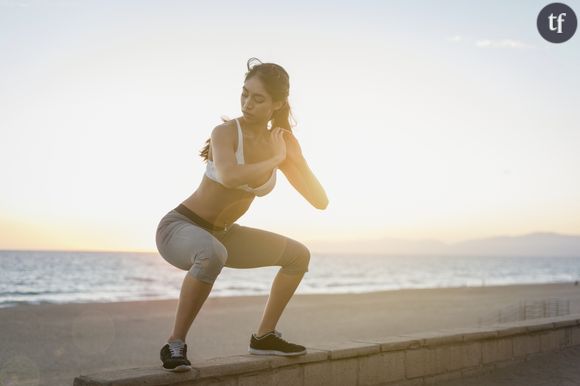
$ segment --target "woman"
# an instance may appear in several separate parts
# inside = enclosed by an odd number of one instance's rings
[[[207,163],[205,175],[196,191],[162,218],[157,228],[156,243],[161,256],[173,265],[187,271],[181,289],[173,332],[160,352],[163,368],[172,371],[189,370],[191,364],[187,357],[186,335],[192,323],[209,294],[214,282],[224,266],[234,268],[250,268],[268,266],[282,266],[276,275],[258,330],[251,336],[248,350],[251,354],[288,356],[306,354],[305,346],[287,342],[275,328],[282,313],[308,268],[310,252],[302,243],[275,233],[240,225],[236,222],[248,209],[256,196],[264,196],[273,190],[276,180],[276,169],[280,169],[294,188],[317,209],[325,209],[329,202],[323,188],[313,174],[304,158],[299,144],[290,127],[289,86],[289,76],[281,66],[251,58],[248,62],[241,98],[242,117],[227,121],[213,129],[204,149],[199,153]]]

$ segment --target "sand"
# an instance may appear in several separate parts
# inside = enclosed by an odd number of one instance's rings
[[[169,300],[129,302],[50,305],[29,305],[0,309],[0,384],[6,384],[6,375],[18,373],[27,374],[32,384],[47,385],[70,385],[75,376],[96,372],[100,370],[160,364],[159,350],[171,332],[177,299]],[[277,326],[287,340],[308,346],[324,343],[435,330],[442,328],[477,326],[481,320],[491,322],[499,311],[520,302],[556,298],[570,301],[569,313],[580,313],[580,287],[570,283],[556,284],[497,286],[493,287],[420,289],[376,292],[364,294],[340,294],[322,295],[296,294],[291,300]],[[231,355],[247,354],[247,347],[251,333],[257,329],[268,296],[242,296],[236,297],[210,297],[194,322],[187,339],[189,358],[195,360]]]

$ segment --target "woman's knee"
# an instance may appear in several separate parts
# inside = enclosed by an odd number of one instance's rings
[[[291,250],[290,258],[288,263],[282,266],[281,271],[285,273],[291,274],[295,274],[308,272],[308,269],[311,255],[310,251],[303,243],[295,242],[293,247]]]
[[[217,244],[209,248],[205,248],[195,253],[193,257],[193,263],[189,271],[192,276],[203,282],[213,284],[219,275],[227,260],[228,254],[226,248],[222,245]]]

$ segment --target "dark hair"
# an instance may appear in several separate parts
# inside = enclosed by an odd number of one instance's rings
[[[252,57],[247,62],[247,70],[244,81],[246,81],[255,75],[261,80],[264,87],[274,102],[283,101],[285,102],[282,107],[273,113],[271,121],[271,127],[280,127],[292,131],[292,126],[290,122],[290,117],[294,121],[289,104],[287,99],[289,94],[289,75],[283,67],[274,63],[262,63],[259,59]],[[207,163],[210,144],[210,138],[208,138],[203,149],[198,153]],[[259,64],[250,65],[255,61]],[[222,118],[223,121],[229,121],[226,119]]]

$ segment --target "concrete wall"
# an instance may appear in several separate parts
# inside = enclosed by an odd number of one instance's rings
[[[308,354],[295,357],[259,356],[250,354],[211,359],[192,363],[193,371],[182,373],[170,373],[161,369],[160,365],[79,376],[74,380],[74,386],[169,385],[175,386],[196,385],[221,385],[236,386],[255,385],[314,386],[337,385],[343,386],[400,385],[427,385],[434,382],[488,372],[498,367],[508,366],[548,352],[557,351],[580,344],[580,315],[569,315],[555,318],[530,320],[483,327],[442,330],[437,331],[341,342],[325,345],[307,346]]]

